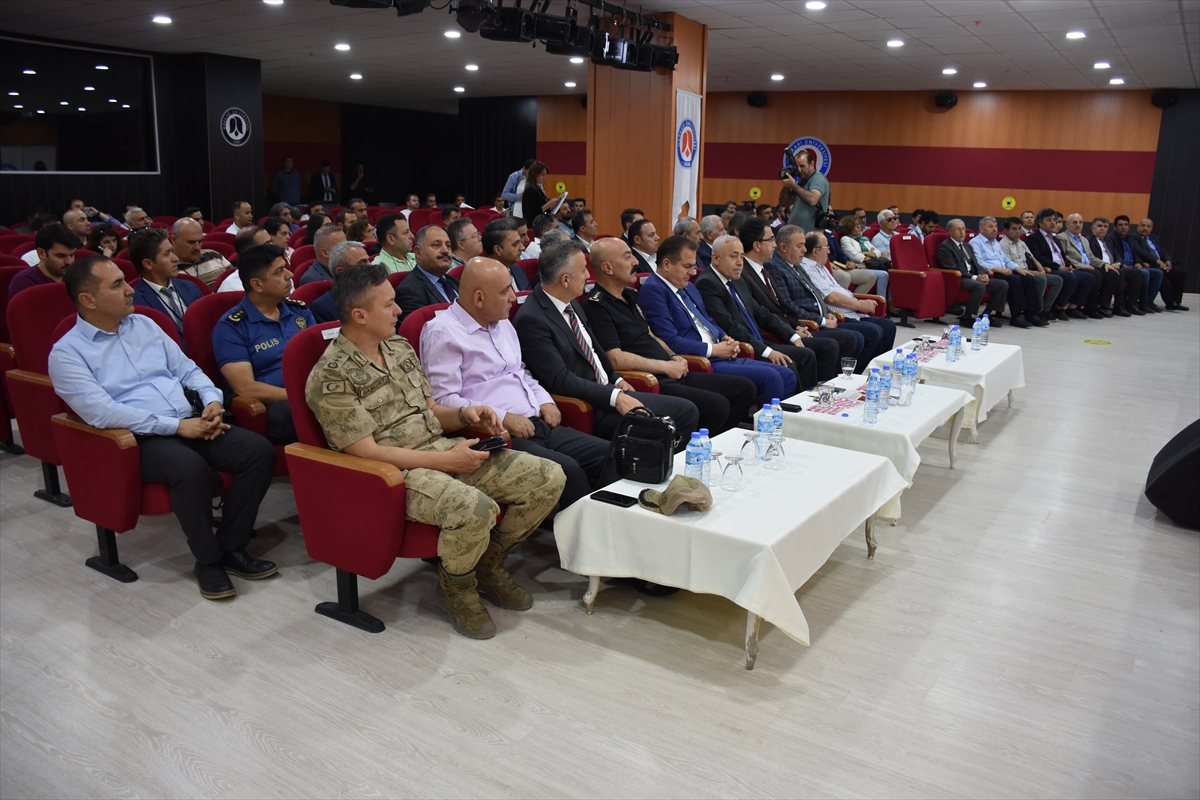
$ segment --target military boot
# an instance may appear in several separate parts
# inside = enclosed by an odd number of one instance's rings
[[[523,588],[515,583],[504,565],[505,558],[512,548],[503,551],[495,541],[490,541],[486,550],[476,566],[480,593],[496,606],[513,610],[528,610],[533,604],[533,597]]]
[[[495,625],[486,609],[482,606],[477,590],[477,584],[475,571],[459,576],[449,574],[443,567],[439,566],[438,603],[449,615],[456,631],[460,634],[472,639],[490,639],[496,634]]]

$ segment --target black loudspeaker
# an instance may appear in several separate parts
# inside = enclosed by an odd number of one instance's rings
[[[1159,91],[1152,94],[1151,101],[1154,106],[1161,108],[1170,108],[1174,106],[1178,103],[1179,97],[1178,93],[1173,91]]]
[[[1197,491],[1196,477],[1200,472],[1200,420],[1197,420],[1178,434],[1161,449],[1154,459],[1147,477],[1145,495],[1160,511],[1178,525],[1186,527],[1200,529],[1200,495]]]
[[[752,93],[747,96],[748,105],[755,107],[763,107],[767,105],[768,99],[767,95],[764,93]]]
[[[588,104],[587,95],[583,95],[580,99],[581,108],[586,109]]]
[[[958,99],[956,93],[952,92],[943,92],[937,94],[935,98],[935,105],[944,108],[953,108],[957,103]]]

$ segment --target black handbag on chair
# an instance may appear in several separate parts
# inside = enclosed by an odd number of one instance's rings
[[[676,427],[672,418],[657,416],[644,407],[639,407],[623,416],[616,429],[607,458],[615,458],[616,468],[621,478],[652,484],[664,483],[672,475],[676,440]]]

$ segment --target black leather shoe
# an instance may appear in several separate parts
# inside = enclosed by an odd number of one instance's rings
[[[964,330],[972,329],[975,319],[974,317],[964,315],[959,318],[958,323],[959,327]]]
[[[1087,314],[1087,317],[1094,320],[1101,320],[1105,318],[1105,315],[1098,310]]]
[[[1160,313],[1164,311],[1163,307],[1156,306],[1158,305],[1152,302],[1146,305],[1146,310],[1152,313]]]
[[[960,305],[954,305],[946,310],[948,314],[955,316],[963,316],[965,313],[965,308]]]
[[[632,578],[628,578],[623,580],[640,593],[646,596],[660,598],[672,595],[680,591],[678,587],[672,587],[654,583],[642,579]]]
[[[1082,311],[1077,308],[1072,309],[1067,309],[1065,313],[1069,318],[1076,319],[1085,319],[1087,318],[1083,311]]]
[[[249,555],[244,548],[237,551],[225,553],[218,564],[229,573],[250,580],[259,580],[275,574],[279,568],[275,563],[265,560],[257,559]]]
[[[210,600],[218,600],[236,596],[236,591],[225,570],[220,563],[212,564],[202,564],[197,562],[194,568],[193,574],[199,586],[200,593],[203,598]]]
[[[1143,316],[1147,313],[1139,307],[1131,307],[1128,311],[1129,314],[1135,316]]]
[[[1114,312],[1110,310],[1106,309],[1101,309],[1100,311],[1101,315],[1105,318],[1110,318],[1114,316]]]
[[[1036,315],[1030,315],[1025,318],[1036,327],[1049,327],[1049,322],[1041,316]]]
[[[1009,323],[1012,327],[1025,329],[1033,327],[1033,324],[1019,317],[1015,317]],[[996,323],[992,323],[994,327]]]
[[[1133,315],[1129,312],[1122,308],[1117,308],[1112,311],[1111,314],[1116,316],[1129,318]]]
[[[1065,309],[1056,309],[1054,312],[1054,318],[1060,321],[1069,321],[1071,318],[1067,313]]]
[[[1176,304],[1173,310],[1180,311],[1190,311],[1189,307],[1185,306],[1181,304]]]
[[[995,329],[1004,327],[1004,323],[1000,321],[1000,320],[989,315],[990,328]]]

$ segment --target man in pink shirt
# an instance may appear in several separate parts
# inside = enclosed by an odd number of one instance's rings
[[[509,271],[495,259],[476,257],[466,263],[455,302],[424,326],[420,340],[421,359],[431,385],[435,401],[444,405],[486,404],[496,411],[512,438],[512,448],[555,461],[562,467],[567,479],[560,503],[563,508],[592,491],[618,480],[612,459],[605,460],[610,444],[603,439],[561,425],[561,413],[548,392],[533,378],[522,361],[520,341],[507,315],[515,299]]]

